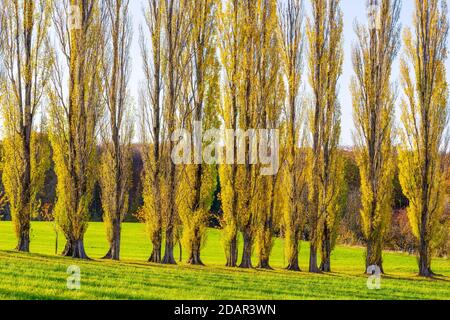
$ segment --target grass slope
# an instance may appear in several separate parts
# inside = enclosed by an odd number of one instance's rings
[[[141,224],[124,224],[122,246],[122,262],[96,261],[80,261],[54,256],[55,246],[55,236],[51,223],[33,223],[31,250],[34,254],[20,254],[8,251],[16,245],[11,223],[0,222],[0,259],[0,299],[450,299],[450,261],[446,259],[435,259],[433,265],[434,271],[444,276],[439,279],[429,280],[416,277],[417,270],[416,257],[398,253],[386,253],[384,257],[387,275],[382,278],[381,290],[367,290],[367,278],[363,273],[363,249],[359,248],[339,247],[334,251],[332,259],[333,273],[328,275],[314,275],[307,273],[293,273],[282,270],[283,262],[282,240],[277,240],[274,249],[272,263],[276,271],[244,270],[223,268],[225,262],[220,239],[220,231],[210,230],[207,243],[202,255],[206,267],[193,267],[182,264],[178,266],[166,266],[152,265],[145,262],[150,254],[151,247]],[[107,246],[103,224],[91,222],[86,237],[86,249],[91,258],[98,259],[106,253]],[[78,265],[82,271],[81,290],[72,292],[66,288],[67,268],[71,265]],[[309,254],[306,242],[301,249],[301,267],[306,268]],[[60,239],[59,250],[64,246],[64,240]]]

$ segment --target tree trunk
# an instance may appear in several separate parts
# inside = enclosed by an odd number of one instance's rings
[[[61,255],[67,257],[68,257],[72,256],[73,250],[73,243],[69,238],[68,240],[67,238],[65,247]]]
[[[113,232],[109,250],[108,252],[102,259],[120,260],[120,252],[121,232],[121,227],[120,222],[118,222],[115,218],[112,222],[113,228]]]
[[[273,269],[270,265],[269,258],[261,258],[258,267],[260,269],[270,270],[274,270]]]
[[[299,257],[298,246],[298,242],[295,238],[293,242],[292,241],[292,246],[291,251],[292,249],[292,253],[291,257],[288,258],[289,261],[288,262],[287,270],[292,271],[301,271],[299,265]]]
[[[80,240],[76,240],[74,243],[74,247],[72,255],[72,258],[79,259],[89,259],[85,251],[84,244],[84,240],[82,239]]]
[[[290,260],[286,269],[289,271],[293,271],[300,272],[301,270],[299,264],[298,256],[298,252],[294,254]]]
[[[23,252],[29,252],[30,242],[30,224],[29,219],[27,222],[23,223],[19,222],[20,224],[19,228],[20,228],[19,232],[19,236],[18,243],[16,249],[16,251]]]
[[[421,201],[422,199],[421,217],[419,231],[419,276],[426,277],[431,277],[434,275],[431,269],[430,244],[428,238],[428,229],[429,207],[429,200],[430,202],[429,193],[430,187],[429,174],[431,169],[430,161],[431,155],[429,149],[429,129],[430,123],[426,120],[423,125],[425,134],[424,139],[425,151],[423,168],[422,169],[422,189],[421,187],[422,194]],[[423,119],[430,119],[425,109],[425,115],[423,115]]]
[[[369,239],[367,243],[366,262],[366,270],[371,266],[377,266],[382,271],[380,272],[384,274],[383,264],[382,257],[382,252],[381,247],[377,244],[371,239]]]
[[[242,258],[241,265],[240,263],[239,268],[253,268],[251,259],[252,257],[253,242],[253,238],[251,234],[251,232],[246,229],[243,233],[243,237],[244,243]]]
[[[429,250],[429,245],[425,239],[424,232],[421,232],[421,236],[419,250],[419,276],[424,277],[431,277],[435,276],[431,269],[431,263],[428,250]]]
[[[58,253],[58,242],[59,238],[58,240],[59,236],[58,232],[55,228],[55,255],[59,254]]]
[[[165,264],[170,264],[175,265],[176,263],[174,256],[174,244],[175,246],[174,240],[173,227],[171,226],[170,225],[166,231],[166,232],[165,254],[162,263]]]
[[[266,248],[261,250],[264,251],[260,253],[259,258],[259,262],[257,268],[261,269],[272,270],[274,269],[270,266],[270,250],[267,250]]]
[[[80,240],[68,240],[65,247],[64,251],[62,255],[66,257],[71,257],[75,259],[84,259],[89,260],[89,258],[86,253],[85,251],[84,244],[84,240],[82,239]]]
[[[191,265],[197,265],[204,266],[203,261],[202,263],[200,255],[201,249],[201,240],[200,233],[197,229],[193,238],[190,253],[191,251],[190,256],[187,263]]]
[[[204,265],[202,261],[201,262],[200,251],[200,246],[196,245],[193,245],[192,249],[191,247],[191,252],[190,257],[187,263],[191,265],[198,265],[202,266]]]
[[[111,246],[112,260],[120,260],[120,253],[121,233],[121,223],[120,219],[114,219],[113,224],[113,237]]]
[[[310,230],[310,248],[309,271],[311,273],[320,273],[320,269],[318,267],[317,259],[317,255],[318,247],[317,249],[318,237],[318,211],[319,211],[318,207],[319,197],[318,192],[317,183],[314,183],[314,190],[312,190],[313,194],[313,200],[311,205]],[[315,167],[317,171],[317,166],[315,166]],[[315,153],[317,154],[317,150]]]
[[[270,207],[264,220],[264,224],[262,232],[259,235],[260,248],[259,253],[259,261],[258,268],[263,269],[269,270],[273,270],[270,265],[269,261],[273,246],[272,240],[274,236],[273,223],[274,225],[275,199],[275,195],[276,179],[274,175],[270,181],[271,185],[270,202]]]
[[[22,189],[20,201],[21,205],[19,216],[19,235],[18,244],[16,248],[18,252],[29,252],[30,238],[31,200],[31,137],[33,125],[32,102],[33,75],[32,56],[32,48],[33,18],[33,6],[29,3],[24,6],[24,13],[25,17],[23,34],[24,38],[25,64],[24,73],[25,78],[24,82],[25,86],[24,105],[22,107],[22,98],[20,98],[21,109],[20,116],[25,118],[20,120],[21,127],[20,134],[22,141],[22,145],[24,164],[23,173],[21,179]],[[22,62],[18,61],[19,66]],[[19,90],[22,90],[19,84]]]
[[[331,235],[329,230],[325,225],[323,238],[322,240],[321,261],[320,270],[323,272],[327,272],[327,273],[331,272]]]
[[[151,256],[150,257],[148,261],[148,262],[155,263],[162,263],[161,259],[162,241],[162,231],[160,228],[153,237],[152,242],[153,247]]]
[[[309,272],[314,273],[320,273],[320,271],[317,265],[317,248],[316,244],[311,243],[310,248],[310,255],[309,268]]]
[[[257,268],[261,269],[272,270],[271,266],[270,265],[270,256],[272,248],[271,238],[272,236],[272,226],[271,228],[272,223],[270,222],[266,223],[265,230],[258,236],[260,237],[258,241],[259,241],[260,245],[259,246],[259,262]]]
[[[227,260],[226,267],[230,267],[232,268],[237,267],[238,248],[237,243],[237,235],[234,235],[231,241],[227,244],[228,246],[228,250],[226,250],[227,254]]]

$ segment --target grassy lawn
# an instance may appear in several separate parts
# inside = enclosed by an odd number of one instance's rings
[[[433,268],[436,273],[444,275],[439,279],[429,280],[416,277],[417,269],[416,258],[405,254],[395,253],[386,253],[384,257],[386,274],[381,280],[381,290],[369,290],[366,284],[367,278],[363,273],[363,248],[338,247],[333,253],[332,262],[334,273],[327,275],[314,275],[306,273],[293,273],[282,270],[283,262],[282,240],[277,241],[273,251],[272,265],[277,270],[271,271],[229,269],[223,267],[225,261],[220,239],[220,232],[212,229],[208,235],[208,240],[202,255],[206,267],[193,267],[182,264],[178,266],[162,266],[145,263],[152,249],[141,224],[125,224],[123,228],[122,251],[122,263],[95,260],[84,262],[55,256],[55,236],[51,223],[32,223],[32,254],[20,254],[8,251],[16,246],[11,222],[0,222],[0,299],[264,299],[450,299],[450,261],[446,259],[434,259]],[[89,256],[94,259],[98,259],[106,253],[107,246],[103,224],[99,223],[90,223],[86,238],[86,249]],[[74,264],[81,268],[81,291],[71,291],[66,288],[67,268]],[[308,246],[305,242],[301,249],[301,267],[306,268],[308,260]],[[64,240],[60,237],[59,251],[64,247]]]

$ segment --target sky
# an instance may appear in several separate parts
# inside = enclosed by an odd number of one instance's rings
[[[351,54],[352,46],[356,39],[354,28],[353,29],[355,20],[364,23],[366,22],[366,0],[341,0],[341,6],[344,17],[344,43],[345,57],[343,71],[339,84],[339,96],[342,109],[342,125],[341,146],[349,146],[353,145],[353,138],[352,134],[354,130],[352,111],[352,101],[349,88],[350,82],[353,75],[353,69],[351,59]],[[134,36],[131,50],[132,62],[132,73],[130,86],[131,92],[137,101],[139,85],[144,78],[142,71],[142,67],[139,44],[139,25],[143,23],[143,13],[147,0],[130,0],[132,20],[134,27]],[[414,8],[414,0],[403,0],[400,22],[403,27],[411,27]],[[402,53],[401,48],[399,56],[395,62],[393,68],[392,81],[399,83],[399,59]],[[447,60],[447,79],[450,80],[450,60]],[[306,11],[309,12],[309,0],[305,0]],[[304,84],[305,90],[308,91],[308,84]],[[396,115],[398,119],[399,112],[397,107]],[[397,104],[401,101],[399,97]]]

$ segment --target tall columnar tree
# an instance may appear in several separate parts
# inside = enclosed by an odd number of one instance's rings
[[[167,138],[164,125],[163,98],[162,91],[163,87],[162,66],[162,24],[163,14],[162,9],[163,3],[159,0],[149,0],[145,15],[146,23],[146,28],[141,29],[140,41],[145,79],[145,86],[141,89],[142,121],[142,130],[144,145],[144,149],[143,153],[144,157],[144,188],[143,192],[144,202],[143,213],[147,231],[151,240],[153,249],[148,262],[160,263],[162,259],[163,205],[166,194],[163,189],[165,168],[165,142]],[[150,34],[151,52],[146,44],[147,40],[144,30]]]
[[[355,136],[357,148],[357,158],[361,176],[362,207],[361,212],[363,230],[367,241],[366,268],[375,265],[382,269],[382,252],[385,234],[388,230],[392,208],[392,198],[394,167],[394,150],[392,145],[394,120],[395,94],[390,82],[392,65],[398,52],[400,29],[399,23],[400,11],[400,0],[372,0],[367,3],[368,18],[371,22],[367,27],[356,23],[355,30],[358,37],[358,43],[353,49],[353,63],[355,75],[351,85],[351,90],[353,97],[354,117],[357,130]]]
[[[120,260],[121,223],[127,212],[128,208],[129,190],[131,183],[131,142],[133,130],[130,117],[130,101],[128,89],[128,85],[130,70],[130,58],[129,53],[131,41],[131,25],[129,13],[129,0],[103,0],[102,9],[106,18],[104,27],[105,37],[103,60],[102,79],[107,110],[104,116],[104,122],[101,130],[102,134],[103,146],[101,161],[100,180],[102,191],[102,203],[104,214],[104,220],[107,232],[107,236],[110,248],[105,258]]]
[[[101,92],[100,67],[102,63],[99,45],[102,36],[98,0],[72,0],[55,2],[54,26],[61,45],[60,49],[66,59],[69,72],[68,90],[64,88],[66,82],[61,64],[55,64],[51,94],[51,117],[52,123],[51,138],[53,150],[53,158],[58,179],[57,190],[57,202],[55,208],[55,214],[56,220],[67,241],[63,255],[83,259],[87,258],[84,246],[84,236],[88,226],[89,216],[89,208],[93,195],[93,191],[97,175],[97,147],[96,134],[99,115],[101,108]]]
[[[256,181],[257,185],[256,188],[253,209],[256,213],[256,243],[258,258],[258,268],[267,269],[272,269],[270,265],[270,259],[276,234],[280,230],[279,227],[282,219],[283,207],[283,194],[285,191],[282,184],[282,173],[278,171],[270,175],[256,175]],[[267,141],[280,138],[278,133],[281,123],[281,113],[285,96],[284,78],[276,66],[274,72],[267,80],[271,81],[270,85],[264,86],[271,90],[265,98],[267,101],[263,103],[264,109],[261,113],[262,118],[260,123],[264,123],[268,131],[265,133],[260,133],[260,139]],[[279,150],[273,149],[269,150],[271,157],[280,157]]]
[[[45,174],[49,166],[49,162],[45,157],[50,155],[45,152],[46,146],[42,145],[43,139],[37,139],[35,123],[36,114],[45,97],[45,90],[49,82],[52,64],[51,49],[49,45],[48,31],[50,26],[52,6],[51,1],[35,1],[1,0],[0,5],[0,101],[2,115],[4,122],[4,133],[3,182],[10,205],[12,218],[18,242],[16,250],[29,253],[30,239],[30,224],[31,216],[40,208],[36,197],[43,187]]]
[[[342,162],[338,154],[338,147],[340,135],[340,108],[337,96],[337,82],[342,72],[343,55],[342,42],[343,21],[339,0],[312,0],[312,17],[308,18],[307,29],[307,35],[309,42],[309,79],[313,94],[313,100],[309,120],[309,125],[312,142],[308,158],[308,165],[309,175],[308,180],[309,200],[308,209],[311,242],[309,272],[330,271],[330,256],[333,245],[341,198],[343,187]],[[319,270],[317,263],[317,250],[320,246],[322,262]]]
[[[255,49],[258,52],[256,62],[257,75],[256,76],[257,82],[256,105],[259,109],[257,127],[267,130],[264,134],[262,130],[259,134],[260,148],[265,147],[260,144],[264,139],[268,142],[278,138],[270,130],[280,130],[281,112],[285,95],[285,91],[280,61],[281,57],[279,47],[277,4],[277,0],[264,0],[257,3],[259,12],[256,20],[257,40]],[[276,191],[280,181],[278,171],[271,175],[261,175],[261,169],[256,169],[256,182],[255,203],[252,208],[256,213],[256,244],[259,261],[258,268],[270,269],[270,260],[276,228],[278,227],[281,213],[280,206],[280,193]],[[279,157],[278,150],[270,150],[271,157]]]
[[[217,186],[217,171],[215,163],[205,163],[203,159],[203,151],[208,141],[203,141],[201,131],[211,128],[218,128],[220,125],[217,114],[220,101],[219,78],[220,71],[216,53],[217,29],[216,19],[217,15],[218,1],[214,0],[195,0],[190,9],[192,28],[189,49],[190,53],[189,70],[189,76],[184,96],[187,100],[183,112],[183,126],[192,133],[189,143],[193,152],[189,163],[182,165],[180,171],[180,185],[178,195],[178,210],[183,226],[183,241],[188,253],[188,264],[203,265],[201,258],[201,248],[205,239],[205,234],[210,210],[214,197],[214,192]]]
[[[243,3],[238,0],[231,0],[224,3],[220,0],[218,14],[219,42],[221,61],[224,71],[223,101],[224,101],[221,114],[226,129],[237,130],[239,127],[239,111],[238,107],[240,95],[242,91],[241,82],[243,55],[243,47],[244,39],[241,30],[243,27]],[[219,168],[220,181],[221,185],[221,198],[223,213],[224,211],[222,222],[223,230],[223,244],[227,261],[226,266],[231,267],[236,267],[238,258],[238,179],[240,178],[238,174],[238,166],[234,158],[231,163],[221,164]],[[237,145],[235,137],[226,137],[228,145],[232,146],[233,155],[237,155]]]
[[[402,102],[402,145],[399,151],[400,180],[403,190],[409,201],[408,216],[414,235],[418,238],[419,264],[419,275],[427,277],[432,276],[431,263],[433,252],[438,238],[443,228],[448,228],[448,225],[441,225],[439,221],[443,213],[443,206],[445,199],[442,155],[448,152],[446,129],[448,124],[448,86],[445,74],[445,61],[447,57],[447,39],[449,27],[447,16],[448,10],[446,1],[434,0],[415,1],[414,32],[407,30],[404,36],[404,40],[406,56],[401,62],[401,72],[405,98]]]
[[[244,0],[242,6],[242,22],[245,26],[240,31],[243,37],[242,58],[241,90],[238,101],[238,127],[245,132],[258,127],[258,120],[260,120],[260,109],[257,103],[258,83],[258,75],[257,60],[260,53],[257,49],[258,41],[258,21],[262,15],[262,10],[266,1],[262,1]],[[254,207],[256,189],[257,185],[257,166],[251,162],[250,153],[253,147],[250,140],[247,136],[244,140],[237,141],[245,150],[246,154],[244,163],[239,165],[237,173],[240,178],[237,183],[238,197],[238,228],[242,235],[243,241],[243,249],[241,262],[239,268],[252,268],[252,256],[256,233],[256,211]]]
[[[306,189],[304,163],[304,158],[298,148],[302,145],[301,132],[301,124],[302,114],[299,101],[299,94],[302,72],[302,55],[304,44],[304,38],[302,34],[304,9],[302,0],[289,0],[279,2],[279,22],[281,38],[281,54],[284,73],[287,80],[287,100],[285,108],[285,135],[286,141],[283,148],[283,155],[285,165],[282,171],[282,179],[285,199],[285,206],[283,210],[283,215],[285,235],[285,253],[288,265],[287,270],[300,271],[299,262],[299,248],[305,216],[304,196]]]
[[[228,159],[229,151],[227,149],[227,163],[220,166],[221,195],[224,213],[223,217],[225,250],[227,257],[227,266],[237,266],[237,234],[241,231],[243,240],[243,249],[241,262],[239,266],[243,268],[252,268],[252,263],[251,259],[256,238],[258,234],[258,221],[261,216],[263,206],[261,201],[264,190],[262,180],[259,176],[260,166],[251,161],[251,154],[255,150],[248,135],[244,137],[238,134],[254,129],[263,128],[268,122],[268,109],[274,105],[271,100],[269,87],[280,83],[273,72],[274,55],[279,54],[275,48],[277,44],[273,42],[276,38],[276,1],[226,1],[224,10],[219,10],[221,57],[225,73],[224,101],[223,116],[225,127],[235,131],[236,135],[232,137],[227,136],[227,147],[232,146],[233,162]],[[265,233],[261,248],[260,256],[265,255],[270,249],[271,231],[266,226],[259,230]],[[246,150],[245,159],[238,159],[238,147]],[[268,264],[268,260],[264,257],[264,264]],[[280,92],[275,90],[276,94]]]
[[[225,72],[225,78],[223,118],[226,128],[242,132],[256,128],[258,114],[256,109],[257,73],[255,52],[257,41],[257,19],[261,6],[261,1],[241,1],[233,0],[225,3],[225,8],[219,10],[221,57]],[[237,265],[238,248],[237,237],[238,232],[242,232],[244,243],[240,267],[247,268],[252,266],[251,259],[255,236],[255,211],[252,204],[255,187],[255,177],[256,167],[250,163],[250,146],[248,136],[244,141],[235,135],[234,137],[227,136],[227,147],[232,146],[233,159],[227,159],[226,164],[220,166],[221,195],[224,212],[224,242],[227,259],[227,266],[233,267]],[[238,147],[245,147],[247,154],[244,163],[238,163]]]
[[[189,12],[190,2],[187,0],[165,0],[163,7],[163,22],[162,27],[164,38],[162,45],[163,75],[165,86],[164,106],[165,122],[169,139],[168,144],[169,154],[173,151],[175,146],[174,135],[178,125],[181,106],[183,102],[182,97],[183,87],[186,82],[189,51],[189,34],[191,30],[189,18]],[[165,233],[165,247],[163,261],[164,264],[175,264],[174,251],[176,233],[179,219],[176,202],[176,196],[179,182],[176,163],[168,156],[167,173],[165,180],[167,186],[167,208],[164,212],[163,220]]]

